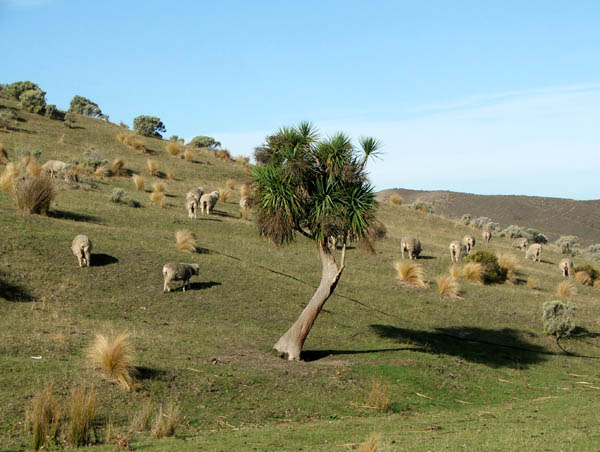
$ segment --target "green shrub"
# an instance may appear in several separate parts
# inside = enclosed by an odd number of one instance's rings
[[[195,147],[202,148],[208,148],[214,150],[220,148],[221,144],[220,142],[211,137],[205,136],[196,136],[191,140],[189,144]]]
[[[169,141],[174,142],[178,142],[179,140],[179,139],[178,135],[172,135],[169,139]]]
[[[548,238],[542,233],[532,228],[526,228],[526,233],[529,239],[535,243],[545,244],[548,243]]]
[[[135,132],[140,135],[151,137],[162,137],[161,133],[167,132],[165,126],[160,119],[161,118],[141,115],[134,119],[134,123],[133,124]]]
[[[484,267],[483,280],[485,284],[501,283],[507,280],[507,269],[500,267],[496,255],[492,252],[484,250],[480,250],[468,256],[465,260],[465,262],[474,262],[481,263]]]
[[[104,159],[103,156],[100,152],[93,150],[89,150],[83,153],[83,157],[81,162],[84,167],[90,169],[94,171],[99,167],[108,164],[108,160]]]
[[[480,217],[473,219],[471,222],[475,227],[480,228],[486,228],[491,231],[495,231],[499,230],[499,224],[492,221],[490,218],[486,217]]]
[[[500,232],[499,235],[502,237],[514,238],[527,237],[526,233],[525,232],[521,227],[514,225],[510,225]]]
[[[600,244],[593,244],[586,248],[584,252],[589,258],[600,261]]]
[[[96,103],[82,96],[76,95],[70,102],[69,112],[95,118],[103,117],[102,111]]]
[[[25,91],[36,90],[40,90],[38,85],[30,81],[18,81],[20,82],[15,82],[6,86],[5,90],[9,96],[19,101],[21,96]]]
[[[18,115],[11,109],[5,109],[1,111],[0,112],[0,128],[7,129],[8,129],[15,123],[18,118]]]
[[[124,201],[126,197],[126,194],[124,190],[120,188],[114,188],[109,198],[110,202],[117,203],[125,202]]]
[[[555,300],[553,301],[548,301],[543,304],[543,308],[542,319],[544,332],[549,335],[553,335],[558,339],[569,336],[575,327],[574,319],[576,307],[572,303]]]
[[[583,264],[581,265],[575,266],[573,269],[573,274],[575,274],[581,271],[587,273],[590,278],[591,278],[592,282],[592,283],[597,280],[600,276],[600,274],[597,269],[596,269],[589,264]]]
[[[21,146],[15,150],[15,155],[17,160],[20,161],[26,158],[34,158],[37,160],[39,160],[41,156],[41,151],[37,149],[27,146]]]
[[[135,200],[131,199],[127,202],[127,204],[128,206],[134,208],[138,208],[142,207],[141,203]]]
[[[57,113],[57,109],[56,105],[52,104],[48,104],[50,105],[46,105],[45,110],[45,116],[50,119],[54,119],[55,118]]]
[[[465,225],[467,226],[470,225],[472,219],[472,215],[470,214],[465,214],[460,218],[460,222]]]
[[[579,247],[578,238],[575,236],[562,236],[554,242],[560,249],[563,254],[571,255],[575,255],[578,250],[575,249]]]
[[[42,113],[44,110],[46,105],[45,94],[47,94],[43,91],[38,89],[34,89],[23,92],[20,96],[19,101],[19,106],[23,109],[32,113]]]
[[[408,206],[409,208],[417,210],[428,213],[434,213],[434,208],[432,203],[431,202],[423,201],[416,201],[409,205]]]

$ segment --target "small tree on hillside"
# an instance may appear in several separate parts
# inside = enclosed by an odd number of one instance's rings
[[[201,147],[208,148],[212,150],[217,149],[221,147],[221,143],[213,138],[206,136],[196,136],[191,140],[189,144],[196,147]]]
[[[20,108],[33,113],[43,113],[46,106],[45,92],[38,89],[28,90],[24,92],[20,95],[20,99],[19,104]]]
[[[134,123],[133,124],[135,132],[140,135],[151,137],[162,137],[161,133],[167,132],[165,126],[160,119],[161,118],[141,115],[134,119]]]
[[[38,85],[30,81],[18,81],[7,85],[5,89],[9,96],[19,101],[21,96],[25,91],[34,90],[40,90]]]
[[[70,106],[68,111],[71,113],[82,114],[82,115],[97,118],[99,118],[103,116],[102,112],[98,105],[94,102],[82,96],[77,95],[70,101]]]
[[[251,173],[256,185],[257,226],[260,234],[279,245],[293,241],[297,232],[315,241],[322,265],[321,282],[309,303],[292,326],[273,346],[290,360],[298,360],[305,340],[324,304],[334,291],[345,267],[346,247],[349,242],[359,240],[367,235],[374,218],[376,203],[372,185],[368,182],[365,168],[368,157],[377,155],[379,141],[367,137],[360,141],[363,154],[359,154],[345,134],[339,133],[328,139],[320,140],[315,128],[309,123],[301,123],[297,128],[284,128],[266,139],[266,143],[258,149],[264,157]],[[338,239],[342,246],[339,267],[328,243],[329,237]]]

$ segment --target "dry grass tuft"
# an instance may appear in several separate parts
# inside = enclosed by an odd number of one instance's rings
[[[570,281],[562,281],[557,287],[557,295],[564,298],[569,298],[573,297],[577,293],[575,285]]]
[[[455,264],[453,264],[449,269],[449,273],[452,278],[452,279],[457,280],[461,277],[462,273],[462,271],[461,267]]]
[[[374,379],[372,382],[370,391],[367,397],[367,405],[375,408],[379,411],[383,413],[388,411],[390,406],[391,396],[391,391],[388,385],[384,384],[378,379]]]
[[[184,251],[192,253],[192,252],[196,252],[196,238],[195,234],[189,231],[185,230],[181,230],[176,232],[176,246],[180,251]]]
[[[88,356],[93,362],[97,366],[111,378],[118,382],[120,385],[129,390],[134,389],[135,385],[134,375],[136,370],[131,363],[132,358],[131,356],[132,348],[129,342],[129,335],[124,333],[117,336],[113,339],[100,334],[97,334],[94,342],[88,352]]]
[[[181,147],[178,143],[172,142],[168,142],[166,148],[167,152],[172,156],[177,157],[179,157],[181,151]]]
[[[35,157],[30,157],[32,158],[29,158],[26,165],[25,164],[25,168],[27,172],[30,176],[34,177],[39,175],[42,169],[41,165],[40,165]]]
[[[151,176],[156,176],[158,173],[158,163],[154,160],[148,159],[147,162],[147,167],[149,172]]]
[[[146,146],[144,142],[142,140],[138,139],[134,139],[131,144],[131,147],[136,151],[139,153],[145,153],[146,151]]]
[[[366,441],[361,446],[359,450],[359,452],[377,452],[379,445],[380,439],[380,435],[376,434],[377,433],[374,433],[370,434]]]
[[[235,181],[232,179],[227,179],[225,183],[225,187],[229,190],[233,190],[234,189]]]
[[[48,445],[51,440],[57,440],[59,435],[62,418],[60,409],[57,401],[52,392],[51,386],[47,385],[43,390],[35,394],[30,408],[26,409],[26,423],[29,429],[33,434],[33,449],[37,450]]]
[[[51,204],[57,194],[53,183],[50,177],[44,173],[40,175],[19,180],[13,184],[14,188],[12,192],[17,208],[23,212],[28,212],[32,214],[47,214]]]
[[[251,191],[250,185],[246,183],[243,183],[240,187],[240,196],[242,197],[248,197]]]
[[[250,157],[244,156],[238,156],[236,157],[235,158],[235,162],[243,166],[247,166],[248,165],[250,161]]]
[[[249,215],[249,209],[245,208],[241,208],[240,211],[241,215],[241,219],[244,221],[248,221]]]
[[[189,162],[191,162],[193,159],[193,155],[191,151],[187,149],[186,149],[183,154],[185,160]]]
[[[144,191],[144,182],[143,178],[139,175],[134,175],[133,177],[133,181],[138,191]]]
[[[399,283],[410,286],[422,288],[428,286],[424,280],[424,271],[421,265],[411,260],[403,260],[395,262],[394,266],[397,272],[396,278]]]
[[[19,166],[11,162],[9,162],[4,169],[0,178],[0,190],[7,192],[11,192],[14,190],[14,186],[15,180],[19,177],[21,170]]]
[[[162,404],[159,408],[151,434],[157,438],[163,438],[173,436],[181,420],[179,407],[171,402],[163,413]]]
[[[596,289],[600,289],[600,279],[598,279],[594,281],[593,287]]]
[[[5,163],[8,159],[8,156],[7,152],[4,148],[3,144],[1,142],[0,144],[0,162],[1,164]]]
[[[482,264],[477,262],[469,262],[463,266],[463,274],[467,280],[473,283],[479,284],[483,284],[483,280],[484,268]]]
[[[587,272],[583,271],[577,271],[575,275],[575,280],[579,283],[583,285],[590,286],[592,286],[594,282],[593,280]]]
[[[219,159],[222,160],[230,162],[233,161],[233,160],[229,151],[225,149],[221,149],[221,150],[214,151],[215,156]]]
[[[219,200],[226,203],[229,198],[229,196],[230,192],[229,189],[225,188],[221,188],[220,187],[219,192],[220,193]]]
[[[155,191],[150,194],[150,197],[151,201],[157,204],[162,208],[166,207],[166,203],[164,193]]]
[[[443,275],[437,278],[437,282],[439,293],[441,298],[456,299],[461,299],[460,292],[460,288],[458,282],[451,276],[447,275]]]
[[[119,132],[116,136],[117,139],[120,143],[127,144],[126,141],[127,136],[128,134],[124,132]]]
[[[94,388],[87,390],[84,387],[80,386],[71,390],[71,397],[69,403],[69,419],[67,429],[67,441],[73,446],[80,446],[92,443],[92,434],[94,432],[94,422],[96,414],[96,392]]]
[[[538,284],[538,280],[535,278],[531,276],[529,276],[526,283],[528,288],[531,289],[535,289]]]
[[[164,183],[160,182],[156,182],[152,184],[153,190],[155,192],[163,193],[166,192],[166,186]]]
[[[392,205],[394,205],[398,206],[402,205],[403,201],[401,197],[401,196],[396,193],[394,193],[390,196],[389,200]]]
[[[167,171],[167,172],[166,176],[168,180],[174,180],[175,178],[174,173],[170,171]]]
[[[114,176],[121,176],[125,175],[125,164],[124,160],[120,158],[116,158],[113,162],[111,166],[111,169]]]
[[[145,431],[150,429],[150,418],[152,407],[152,399],[148,398],[140,410],[134,416],[131,423],[130,430],[136,432],[140,432]]]
[[[109,177],[112,173],[110,171],[107,167],[103,165],[97,167],[93,174],[94,177],[102,179],[105,177]]]
[[[517,260],[515,256],[506,254],[501,254],[498,258],[498,263],[500,267],[506,270],[507,274],[507,281],[512,284],[515,284],[517,281]]]

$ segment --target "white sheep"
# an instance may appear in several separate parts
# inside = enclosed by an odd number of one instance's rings
[[[486,229],[482,233],[482,238],[484,242],[485,242],[487,246],[491,240],[492,236],[492,235],[491,231]]]
[[[530,259],[531,257],[534,262],[541,262],[542,247],[541,244],[535,243],[531,245],[530,245],[526,252],[526,256],[525,254],[526,259]]]
[[[188,212],[189,219],[190,218],[192,218],[197,219],[198,201],[194,193],[190,191],[190,192],[187,193],[185,201],[185,205]]]
[[[567,278],[572,275],[573,269],[573,261],[569,258],[565,258],[560,261],[559,266],[559,270],[560,268],[563,277]]]
[[[461,263],[463,258],[467,253],[467,249],[465,245],[461,241],[455,240],[450,243],[449,248],[451,257],[451,261],[457,263],[460,261]]]
[[[170,289],[168,285],[171,281],[183,281],[183,290],[185,293],[186,287],[190,287],[189,281],[192,276],[199,275],[199,264],[175,263],[168,263],[164,265],[162,270],[164,279],[164,283],[163,292],[170,292]]]
[[[197,202],[198,203],[199,203],[201,198],[204,193],[204,191],[203,187],[196,187],[188,192],[188,195],[191,194],[196,198]]]
[[[404,258],[405,252],[408,254],[409,259],[417,259],[422,250],[421,243],[419,239],[412,237],[405,237],[401,239],[401,248],[402,258]]]
[[[466,247],[467,253],[467,254],[471,252],[474,247],[476,243],[476,242],[475,238],[471,235],[465,235],[462,240],[463,245]]]
[[[200,200],[200,208],[201,212],[210,215],[214,208],[220,196],[220,191],[214,191],[208,194],[203,194]]]
[[[529,244],[529,240],[525,237],[519,237],[514,240],[512,246],[521,250],[527,250]]]
[[[90,239],[85,235],[77,235],[72,242],[71,249],[74,254],[77,258],[79,263],[79,267],[81,267],[85,264],[88,268],[90,265],[90,255],[92,248],[92,243]]]
[[[66,169],[67,165],[65,162],[54,160],[49,160],[42,165],[42,170],[49,173],[50,177],[54,177],[56,173],[57,173]]]

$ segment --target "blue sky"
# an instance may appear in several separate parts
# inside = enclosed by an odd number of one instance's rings
[[[139,114],[160,116],[170,134],[190,138],[196,135],[213,135],[235,154],[248,155],[272,130],[304,120],[313,121],[325,135],[342,129],[353,136],[372,135],[384,141],[383,159],[370,165],[371,177],[377,188],[445,189],[487,194],[522,194],[590,199],[600,198],[598,179],[600,172],[600,1],[457,1],[404,2],[324,1],[172,1],[132,1],[0,0],[0,26],[3,36],[0,84],[29,78],[47,91],[47,101],[65,109],[75,93],[93,99],[113,121],[130,123]]]

